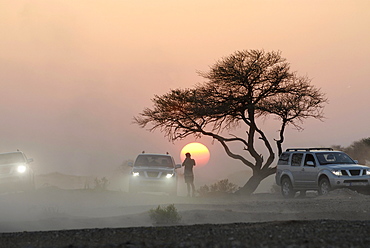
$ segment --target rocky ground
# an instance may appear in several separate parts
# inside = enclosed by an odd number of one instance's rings
[[[169,197],[165,195],[147,194],[130,194],[123,192],[97,192],[89,190],[42,189],[28,194],[16,193],[0,195],[0,247],[165,247],[370,247],[370,196],[361,194],[348,190],[336,190],[325,196],[319,196],[314,192],[310,193],[304,198],[284,199],[278,194],[258,194],[245,198],[233,196],[217,196],[206,198]],[[173,203],[183,219],[175,226],[158,226],[150,219],[148,211],[160,205],[164,206]]]
[[[313,220],[315,221],[285,221],[275,222],[219,224],[210,224],[179,226],[151,227],[119,228],[89,229],[55,231],[11,233],[0,234],[0,247],[70,247],[347,247],[370,247],[370,221]]]

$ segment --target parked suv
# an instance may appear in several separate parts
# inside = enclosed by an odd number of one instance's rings
[[[180,163],[176,165],[172,156],[168,154],[149,154],[143,153],[138,155],[132,167],[129,183],[129,192],[149,191],[166,192],[172,195],[177,195],[177,174],[176,169],[181,167]]]
[[[342,152],[334,150],[330,148],[294,148],[285,150],[281,155],[277,164],[276,181],[277,185],[281,186],[282,195],[287,198],[294,197],[296,191],[317,190],[320,195],[327,194],[330,190],[338,188],[349,188],[361,191],[370,191],[370,167],[359,165],[346,154]]]
[[[1,191],[16,190],[30,190],[34,189],[34,174],[32,170],[29,165],[34,159],[28,159],[24,153],[20,151],[14,151],[16,152],[0,153],[0,183]]]

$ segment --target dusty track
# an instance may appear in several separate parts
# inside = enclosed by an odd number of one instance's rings
[[[370,221],[364,221],[313,220],[315,221],[292,221],[249,223],[217,224],[209,224],[182,226],[152,227],[89,229],[57,231],[12,233],[0,234],[0,247],[8,248],[17,247],[128,247],[226,247],[346,247],[369,247],[370,243]]]
[[[325,245],[333,247],[360,247],[369,246],[370,196],[358,194],[348,190],[335,191],[327,196],[318,196],[314,193],[308,194],[307,198],[284,199],[278,194],[259,194],[244,198],[232,196],[217,196],[206,198],[171,197],[159,194],[130,194],[123,192],[98,192],[91,190],[63,190],[55,188],[49,188],[27,193],[9,193],[0,195],[1,212],[0,219],[0,239],[2,247],[45,247],[90,247],[94,246],[107,247],[158,247],[166,244],[170,246],[197,247],[217,246],[224,247],[243,247],[248,244],[254,247],[289,245],[293,247],[313,247]],[[153,227],[147,211],[157,206],[174,203],[183,219],[176,227]],[[349,239],[343,244],[344,237]]]

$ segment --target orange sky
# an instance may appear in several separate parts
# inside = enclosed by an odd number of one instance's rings
[[[329,146],[334,144],[347,145],[356,140],[369,136],[370,72],[368,68],[370,57],[370,2],[351,0],[306,1],[286,0],[233,1],[209,0],[200,1],[146,0],[131,1],[119,0],[81,0],[77,1],[55,0],[0,0],[0,120],[1,132],[0,151],[5,152],[19,148],[34,158],[40,173],[55,171],[80,174],[111,171],[126,159],[132,159],[143,150],[154,152],[169,152],[177,156],[184,145],[195,140],[190,139],[173,144],[168,142],[160,132],[150,133],[132,124],[132,118],[151,104],[150,99],[156,94],[166,93],[169,89],[191,87],[203,80],[195,74],[197,70],[205,70],[217,60],[238,50],[251,49],[280,50],[294,70],[313,79],[312,83],[326,92],[330,102],[325,111],[327,119],[323,122],[312,120],[306,122],[303,133],[288,129],[285,146]],[[220,146],[207,139],[201,139],[209,147],[211,154],[210,164],[220,161],[229,164],[235,164],[235,169],[244,169],[242,165],[227,158],[220,150]],[[276,130],[271,128],[270,133],[274,135]],[[223,173],[224,168],[218,168]]]

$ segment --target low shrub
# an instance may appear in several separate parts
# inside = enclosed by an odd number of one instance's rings
[[[272,185],[270,191],[272,194],[279,194],[281,191],[280,185],[279,187],[276,183]]]
[[[212,193],[235,193],[240,187],[235,184],[228,181],[228,179],[223,179],[209,186],[207,185],[201,186],[197,191],[200,197],[201,196],[206,196],[211,194]]]
[[[106,191],[109,183],[108,179],[105,177],[100,178],[102,179],[96,178],[94,180],[94,185],[93,189],[97,191]]]
[[[175,224],[179,223],[181,221],[181,217],[173,203],[171,204],[166,207],[161,207],[159,204],[156,209],[152,209],[149,211],[149,215],[154,224],[160,225]]]

